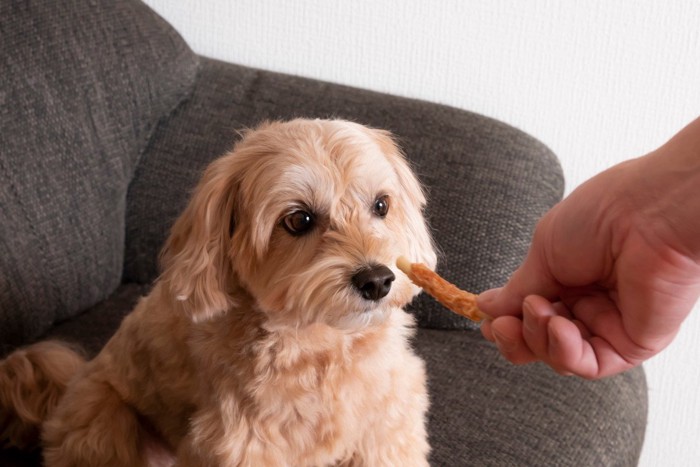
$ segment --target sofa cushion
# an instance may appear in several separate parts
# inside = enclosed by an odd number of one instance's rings
[[[647,411],[646,382],[641,368],[599,381],[587,381],[579,378],[559,376],[543,364],[513,366],[501,357],[494,345],[484,340],[478,331],[419,329],[414,341],[415,350],[426,362],[431,405],[428,416],[428,431],[432,448],[431,465],[439,466],[490,465],[608,465],[633,466],[637,463],[644,435]],[[58,338],[82,345],[90,355],[95,355],[117,328],[123,318],[149,289],[146,285],[126,284],[118,288],[109,298],[82,314],[52,328],[45,337]],[[0,449],[0,466],[39,466],[38,453],[24,453]]]
[[[419,329],[415,343],[416,350],[426,362],[431,403],[429,415],[429,436],[433,449],[431,466],[515,466],[519,465],[600,466],[637,466],[645,434],[648,405],[646,380],[643,369],[639,367],[622,374],[596,381],[560,376],[542,363],[514,366],[501,357],[496,347],[484,339],[478,331]]]
[[[55,339],[79,345],[90,357],[97,355],[105,344],[119,327],[123,319],[136,305],[139,299],[148,294],[151,286],[139,284],[130,283],[120,285],[109,297],[75,317],[64,321],[52,327],[38,340]]]
[[[125,278],[147,284],[157,276],[157,254],[165,239],[170,226],[184,206],[191,190],[207,164],[233,146],[237,129],[253,126],[265,119],[287,119],[295,117],[339,117],[390,130],[395,134],[428,191],[428,206],[426,213],[440,252],[438,270],[447,278],[463,288],[477,292],[502,284],[526,254],[534,225],[542,214],[560,199],[563,191],[563,177],[557,158],[540,142],[516,129],[487,117],[441,105],[393,96],[203,59],[198,79],[191,96],[158,129],[137,170],[128,194]],[[435,328],[471,328],[472,322],[444,309],[422,293],[412,306],[421,326]]]
[[[122,273],[126,191],[135,165],[157,122],[168,113],[186,96],[197,71],[198,59],[172,28],[144,5],[136,0],[68,1],[45,0],[29,2],[0,2],[0,185],[0,345],[11,346],[37,336],[56,320],[64,319],[108,296],[119,285]]]

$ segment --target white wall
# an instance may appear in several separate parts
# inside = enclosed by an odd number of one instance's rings
[[[620,161],[652,150],[700,113],[700,3],[693,0],[596,1],[554,0],[353,0],[277,0],[145,0],[179,30],[194,49],[201,54],[246,65],[327,80],[447,104],[492,116],[529,132],[550,146],[560,156],[567,180],[567,193],[592,175]],[[650,418],[641,466],[700,466],[700,395],[700,310],[698,306],[671,347],[646,365],[650,389]]]

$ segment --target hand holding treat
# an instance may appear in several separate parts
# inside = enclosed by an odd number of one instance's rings
[[[426,265],[419,263],[412,263],[404,257],[397,258],[397,267],[409,277],[413,283],[422,288],[444,306],[454,312],[476,322],[479,322],[489,317],[479,310],[476,304],[476,295],[462,290],[447,281],[431,270]]]
[[[517,365],[541,360],[560,373],[578,375],[589,379],[602,378],[630,369],[657,354],[671,343],[700,296],[700,215],[700,121],[699,117],[659,148],[644,156],[626,161],[601,172],[585,182],[543,216],[536,227],[528,255],[502,288],[486,291],[479,296],[479,304],[494,319],[480,328],[485,338],[496,343],[504,357]]]

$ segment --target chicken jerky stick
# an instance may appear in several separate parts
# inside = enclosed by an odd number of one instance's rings
[[[422,288],[444,306],[454,312],[476,322],[480,322],[488,316],[478,309],[476,302],[477,295],[462,290],[444,279],[425,265],[421,263],[412,263],[404,257],[397,258],[397,267],[406,274],[413,283]]]

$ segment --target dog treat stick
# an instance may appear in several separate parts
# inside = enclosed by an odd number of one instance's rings
[[[478,309],[476,302],[476,295],[462,290],[444,279],[425,265],[421,263],[412,263],[404,257],[397,258],[397,267],[406,274],[413,283],[422,288],[444,306],[454,312],[460,315],[468,318],[476,322],[480,322],[488,316]]]

